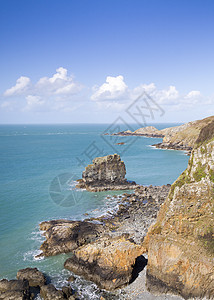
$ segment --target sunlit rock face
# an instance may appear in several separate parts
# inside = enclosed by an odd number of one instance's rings
[[[150,227],[147,235],[144,241],[144,245],[148,251],[147,282],[147,286],[150,291],[165,292],[170,290],[181,295],[187,299],[191,297],[214,297],[214,141],[212,138],[207,141],[205,137],[193,150],[187,168],[174,183],[171,188],[168,198],[162,206],[158,215],[156,223]]]
[[[82,179],[78,181],[77,187],[86,189],[93,192],[107,190],[117,190],[132,189],[137,187],[136,182],[130,182],[125,178],[126,170],[125,164],[117,153],[113,155],[109,155],[102,157],[98,157],[94,159],[92,164],[88,165],[83,172]]]

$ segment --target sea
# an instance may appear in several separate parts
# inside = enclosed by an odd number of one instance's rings
[[[39,248],[44,239],[39,229],[39,223],[46,220],[60,219],[79,220],[93,216],[100,216],[110,211],[116,211],[123,191],[111,191],[92,193],[75,189],[76,180],[80,178],[85,168],[95,157],[118,153],[126,166],[126,178],[143,185],[155,185],[172,184],[180,174],[187,166],[189,158],[184,151],[178,151],[157,149],[151,146],[163,140],[159,138],[152,138],[128,136],[112,136],[105,133],[131,129],[136,130],[140,126],[132,123],[128,129],[124,123],[114,128],[112,124],[65,124],[61,125],[0,125],[0,257],[0,278],[14,279],[18,270],[27,267],[36,267],[47,275],[50,281],[58,287],[62,286],[72,273],[62,267],[69,253],[41,259],[36,257],[40,252]],[[77,276],[77,280],[73,283],[73,287],[79,291],[81,299],[100,299],[100,292],[96,285]],[[148,124],[160,129],[180,124],[165,124]]]

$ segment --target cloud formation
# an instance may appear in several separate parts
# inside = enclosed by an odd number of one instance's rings
[[[21,77],[17,79],[16,84],[12,87],[8,89],[4,92],[4,96],[12,96],[22,94],[27,91],[27,90],[30,85],[30,78],[22,76]]]
[[[109,76],[106,78],[106,82],[101,85],[100,87],[96,88],[95,87],[95,92],[92,94],[91,99],[94,101],[112,100],[120,98],[125,95],[128,88],[124,81],[124,79],[122,75],[120,75],[115,77]]]
[[[164,89],[158,89],[154,83],[142,84],[138,86],[133,89],[129,89],[122,75],[114,77],[108,76],[105,83],[104,83],[99,87],[95,88],[91,97],[91,100],[95,101],[100,109],[113,109],[118,108],[124,109],[130,103],[136,99],[145,92],[151,96],[153,100],[157,102],[159,106],[160,105],[167,106],[171,109],[177,109],[181,110],[183,109],[192,107],[197,104],[202,103],[208,103],[207,99],[200,92],[195,90],[191,91],[186,94],[182,94],[177,90],[175,86],[171,85]]]
[[[99,86],[92,87],[92,95],[88,94],[83,97],[81,93],[83,86],[74,80],[73,76],[68,74],[67,68],[59,67],[53,75],[49,77],[43,77],[33,84],[30,78],[25,76],[18,78],[15,85],[8,89],[3,94],[3,101],[0,108],[11,110],[19,108],[23,111],[72,111],[86,105],[88,110],[93,114],[93,109],[106,110],[121,112],[125,110],[132,102],[145,92],[160,106],[164,106],[167,110],[184,110],[192,108],[196,105],[211,105],[214,101],[214,97],[204,97],[199,90],[191,90],[184,94],[180,93],[175,86],[171,85],[163,89],[158,88],[153,82],[147,84],[143,83],[132,89],[129,88],[122,75],[114,76],[107,76],[105,82]]]
[[[5,97],[12,97],[23,96],[26,101],[23,110],[37,110],[46,109],[52,110],[56,106],[63,109],[68,106],[71,107],[72,97],[73,96],[82,90],[83,86],[76,82],[74,80],[73,76],[69,76],[66,68],[60,67],[56,71],[56,73],[51,77],[43,77],[38,80],[39,81],[32,85],[30,78],[23,76],[17,79],[16,84],[10,88],[5,91],[3,95]],[[58,101],[60,101],[63,103],[59,106],[54,104]],[[7,107],[8,105],[3,106]]]

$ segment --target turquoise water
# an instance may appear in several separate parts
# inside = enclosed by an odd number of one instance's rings
[[[41,260],[35,259],[35,254],[39,253],[38,249],[43,239],[38,231],[38,225],[41,221],[59,218],[84,219],[84,212],[95,215],[101,213],[116,205],[113,199],[106,199],[108,195],[121,194],[113,192],[92,193],[73,190],[71,186],[64,183],[63,178],[70,178],[69,183],[73,183],[77,178],[81,178],[81,174],[84,168],[90,161],[90,157],[96,157],[101,151],[103,155],[116,153],[120,154],[126,165],[128,179],[144,185],[159,185],[172,183],[187,166],[188,158],[182,151],[163,150],[152,148],[152,144],[160,142],[162,140],[140,137],[114,137],[103,135],[109,125],[91,125],[84,124],[80,125],[0,125],[0,167],[1,171],[0,180],[0,278],[14,278],[18,269],[29,266],[38,268],[52,277],[54,282],[59,283],[70,273],[62,268],[67,255],[61,255]],[[154,124],[159,130],[177,124]],[[57,190],[58,179],[61,184],[61,190]],[[125,142],[125,145],[114,145],[118,142]],[[81,166],[78,159],[84,160]],[[139,127],[133,125],[134,130]],[[127,128],[121,126],[121,130]]]

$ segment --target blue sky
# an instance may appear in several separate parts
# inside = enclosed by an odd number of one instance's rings
[[[0,66],[0,123],[64,123],[101,122],[110,123],[120,116],[128,122],[134,121],[126,112],[126,108],[145,90],[165,113],[160,115],[158,111],[147,122],[184,122],[202,118],[213,114],[214,100],[214,0],[109,0],[18,0],[0,0]]]

